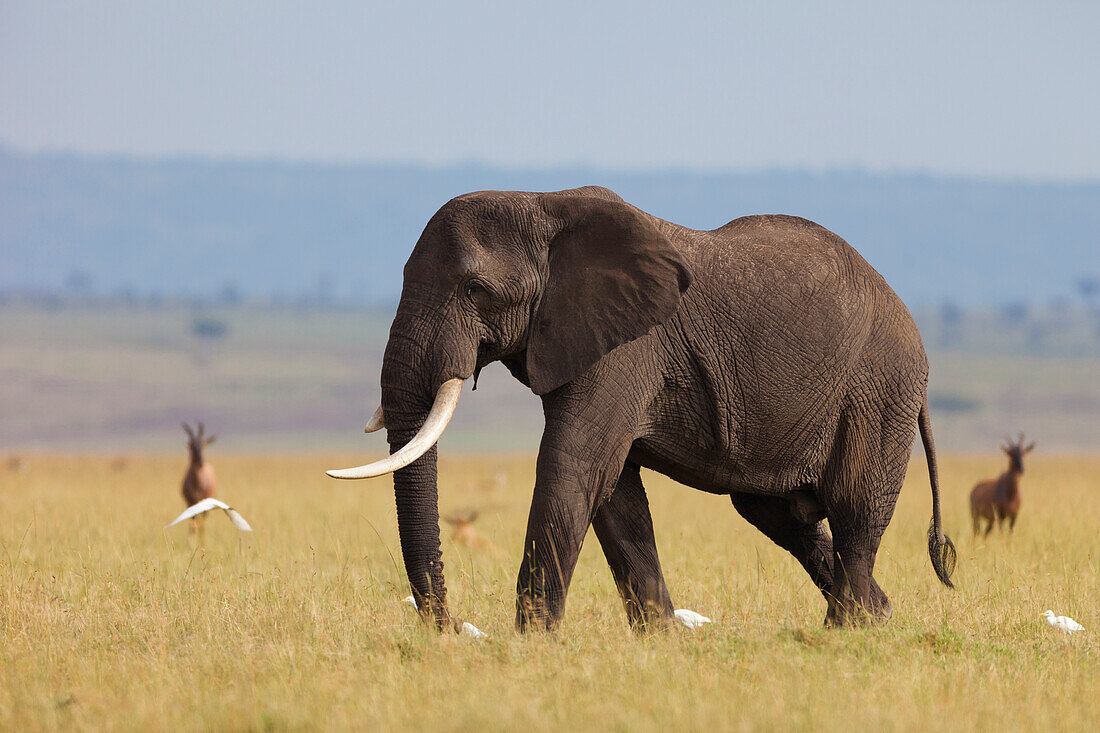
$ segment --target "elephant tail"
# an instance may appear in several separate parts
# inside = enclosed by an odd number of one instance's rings
[[[957,557],[955,546],[949,537],[943,532],[941,518],[940,495],[935,446],[932,434],[927,398],[925,395],[918,417],[919,429],[926,456],[932,493],[933,514],[928,531],[928,549],[932,565],[939,580],[947,587],[954,588],[951,577],[956,565]]]

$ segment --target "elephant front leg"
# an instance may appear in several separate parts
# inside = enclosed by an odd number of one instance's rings
[[[543,398],[547,421],[537,461],[535,485],[517,588],[517,629],[524,631],[534,628],[555,629],[563,614],[566,594],[585,535],[594,518],[601,499],[611,494],[622,472],[633,434],[633,425],[623,411],[609,411],[583,393],[578,396],[564,392]]]
[[[564,483],[556,481],[536,482],[517,585],[517,604],[516,627],[521,632],[533,629],[555,629],[564,614],[565,597],[593,511],[593,492],[580,488],[575,479]]]
[[[668,624],[675,616],[658,557],[649,506],[637,464],[627,462],[612,494],[596,511],[593,526],[622,597],[631,627],[641,631]]]

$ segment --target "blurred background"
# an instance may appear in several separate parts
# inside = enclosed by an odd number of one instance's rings
[[[448,3],[83,3],[0,2],[0,452],[57,450],[125,452],[179,448],[181,420],[204,420],[223,450],[384,450],[384,440],[360,432],[379,399],[380,357],[400,289],[402,266],[426,221],[449,197],[478,188],[546,190],[601,184],[655,215],[703,230],[752,213],[791,213],[812,219],[845,237],[890,282],[918,319],[932,362],[931,398],[937,443],[944,451],[991,451],[1005,434],[1023,430],[1044,449],[1093,452],[1100,443],[1100,183],[1099,6],[1092,3],[895,3],[701,2],[685,8],[664,2]],[[464,400],[443,447],[455,450],[535,450],[541,430],[540,402],[497,365]]]

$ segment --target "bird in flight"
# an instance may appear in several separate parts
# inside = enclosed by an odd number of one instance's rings
[[[234,509],[220,500],[210,497],[197,502],[189,507],[172,522],[164,527],[166,529],[180,522],[214,509],[223,509],[236,529],[242,531],[251,532],[252,528],[244,518]]]
[[[1072,634],[1078,631],[1083,631],[1084,627],[1073,619],[1067,616],[1056,616],[1052,610],[1049,609],[1039,616],[1044,617],[1049,625],[1063,631],[1067,634]]]

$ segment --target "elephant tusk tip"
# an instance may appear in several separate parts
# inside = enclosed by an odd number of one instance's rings
[[[354,468],[326,470],[326,474],[331,478],[340,479],[352,480],[372,478],[391,472],[392,471],[383,471],[369,470],[371,466],[364,466]]]

